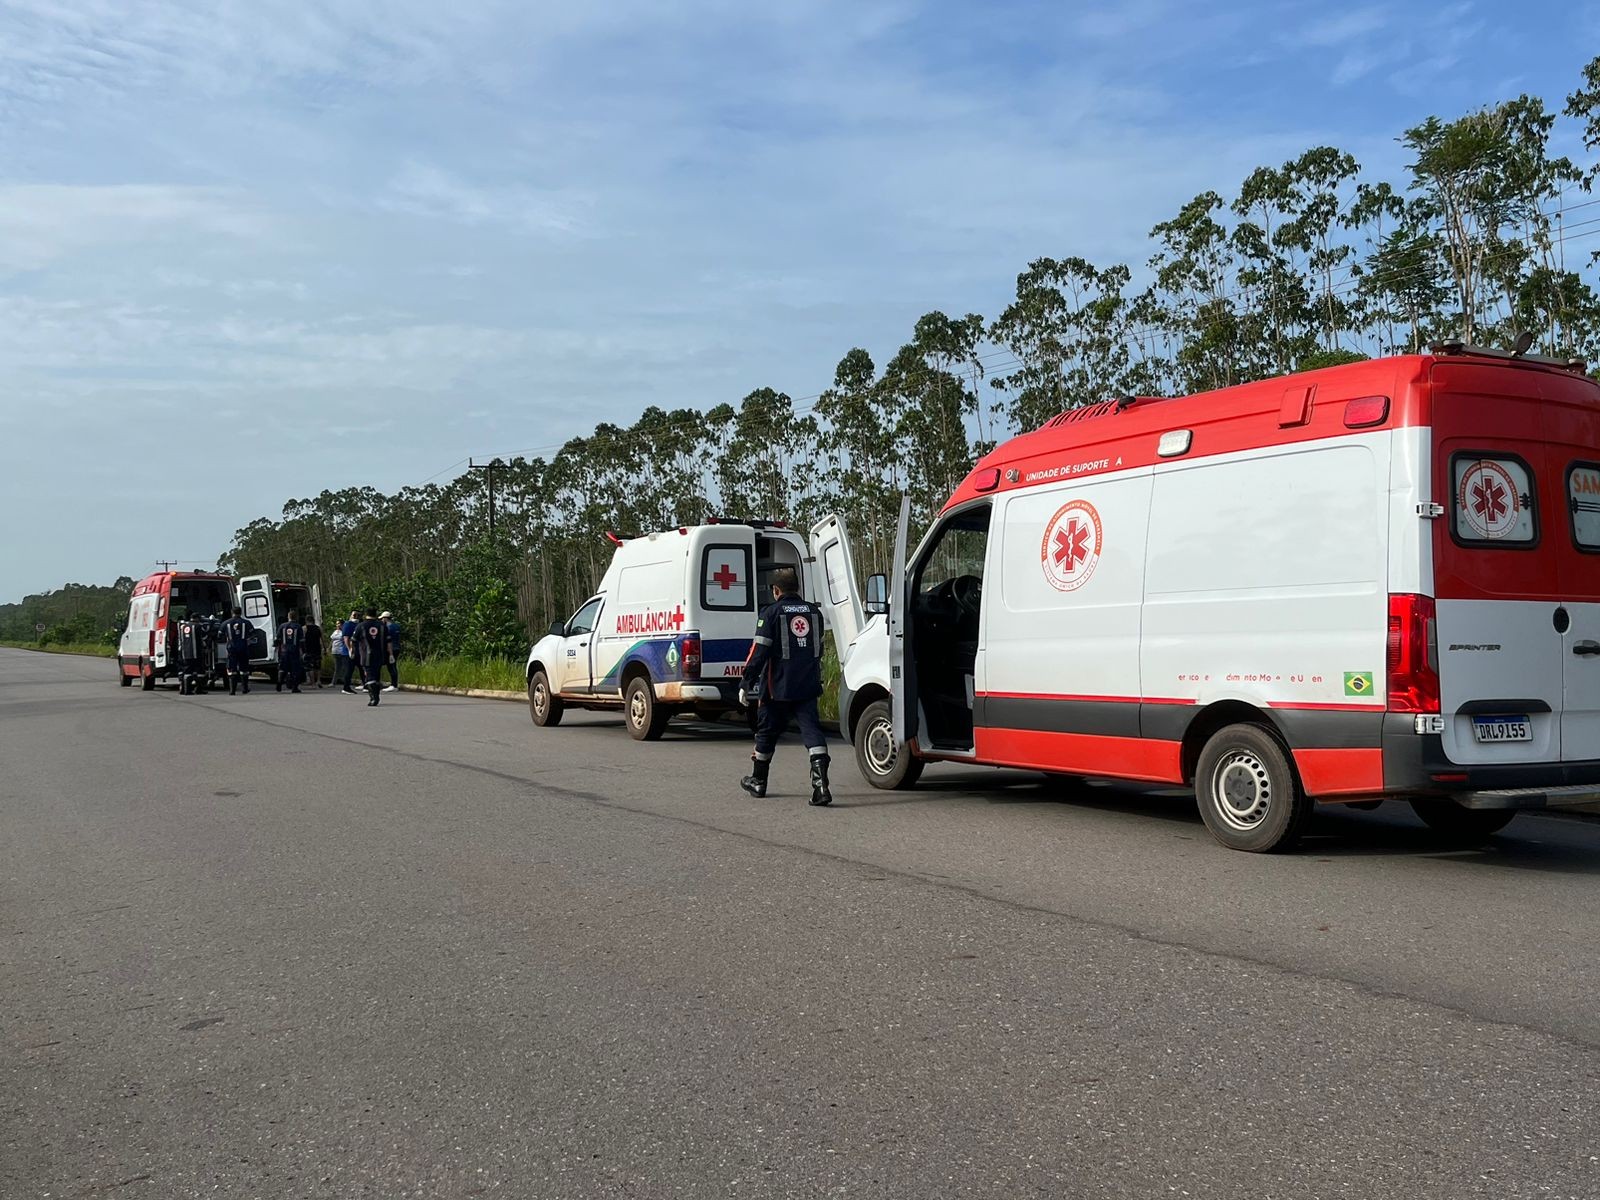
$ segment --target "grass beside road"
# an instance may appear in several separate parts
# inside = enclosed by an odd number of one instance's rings
[[[109,658],[116,656],[117,647],[96,643],[53,643],[45,645],[19,641],[0,641],[0,645],[8,647],[50,653],[74,654]]]
[[[463,657],[438,657],[424,660],[400,659],[401,682],[426,686],[522,692],[526,690],[524,662],[507,659],[480,660]]]

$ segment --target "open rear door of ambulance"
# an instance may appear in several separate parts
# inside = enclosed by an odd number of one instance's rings
[[[315,623],[319,628],[323,628],[323,613],[320,589],[320,584],[313,583],[311,587],[312,607],[312,614]]]
[[[267,575],[241,576],[236,583],[238,599],[243,615],[253,626],[249,655],[252,663],[268,662],[275,658],[273,643],[275,632],[271,577]]]
[[[828,631],[832,634],[836,652],[841,662],[848,656],[847,649],[858,637],[864,625],[864,614],[852,552],[843,522],[836,514],[830,514],[811,528],[810,547],[814,562],[809,581],[811,598],[822,608]]]
[[[1445,510],[1433,524],[1436,682],[1445,756],[1455,764],[1486,767],[1559,762],[1562,757],[1563,678],[1566,654],[1561,627],[1560,542],[1569,536],[1545,431],[1540,371],[1492,362],[1446,359],[1433,364],[1433,492]],[[1391,596],[1391,671],[1397,631],[1402,642],[1416,636],[1405,629],[1408,621],[1424,631],[1428,622],[1427,600]],[[1391,681],[1391,706],[1397,689]]]
[[[893,733],[896,748],[913,740],[918,730],[916,689],[912,656],[908,653],[907,636],[911,623],[909,584],[907,573],[907,545],[910,505],[910,495],[903,495],[896,533],[893,558],[888,579],[888,595],[889,667]]]

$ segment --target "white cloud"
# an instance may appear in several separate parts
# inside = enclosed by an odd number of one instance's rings
[[[0,268],[35,270],[69,253],[100,244],[129,242],[174,231],[239,238],[262,237],[271,226],[266,216],[251,210],[238,195],[214,188],[137,184],[75,186],[52,184],[0,185]]]
[[[542,191],[525,187],[496,187],[471,185],[434,166],[411,161],[387,184],[379,198],[378,207],[391,212],[454,221],[469,225],[498,224],[518,231],[537,234],[574,234],[582,231],[584,201],[572,193],[553,189]]]

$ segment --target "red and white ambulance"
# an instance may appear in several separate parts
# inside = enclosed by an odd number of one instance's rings
[[[178,623],[187,615],[210,617],[229,612],[236,602],[233,577],[217,573],[164,571],[151,574],[136,584],[131,594],[126,624],[120,636],[117,659],[120,684],[129,687],[137,678],[145,690],[153,690],[158,679],[176,678],[182,664],[176,645]]]
[[[1224,845],[1256,852],[1291,846],[1316,801],[1362,803],[1403,796],[1431,826],[1482,836],[1502,828],[1519,809],[1600,803],[1600,389],[1580,365],[1450,344],[1426,354],[1358,363],[1177,399],[1129,398],[1069,412],[1000,446],[977,464],[909,559],[902,538],[887,585],[888,613],[847,629],[841,714],[866,777],[880,787],[910,786],[926,761],[945,760],[1195,787],[1204,821]]]

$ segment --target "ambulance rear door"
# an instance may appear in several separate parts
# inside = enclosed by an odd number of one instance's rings
[[[888,627],[889,635],[889,664],[892,728],[896,750],[915,737],[919,727],[914,699],[917,693],[910,675],[911,661],[906,652],[906,634],[911,615],[909,603],[909,582],[907,574],[907,544],[911,499],[906,493],[902,498],[888,583],[889,599]]]
[[[267,575],[242,576],[237,583],[237,594],[242,613],[252,626],[250,658],[253,663],[272,662],[276,660],[276,652],[273,644],[276,628],[276,617],[273,610],[271,577]]]
[[[830,514],[812,528],[809,542],[814,565],[809,573],[812,597],[822,610],[827,628],[832,634],[837,654],[841,660],[864,626],[864,614],[853,557],[845,526],[839,516]]]
[[[323,613],[321,596],[319,584],[311,584],[311,591],[313,620],[319,628],[323,627]]]
[[[759,610],[769,598],[756,595],[756,532],[748,525],[727,524],[700,527],[694,530],[687,567],[688,601],[687,622],[674,617],[673,632],[698,631],[702,642],[702,681],[737,680],[749,655]]]
[[[1548,763],[1562,758],[1563,678],[1569,652],[1564,644],[1559,544],[1570,536],[1562,504],[1566,490],[1551,485],[1552,473],[1561,474],[1547,442],[1539,371],[1494,363],[1442,360],[1433,365],[1434,495],[1445,510],[1433,523],[1435,634],[1443,748],[1450,761],[1464,765]],[[1407,619],[1391,610],[1391,628]]]

